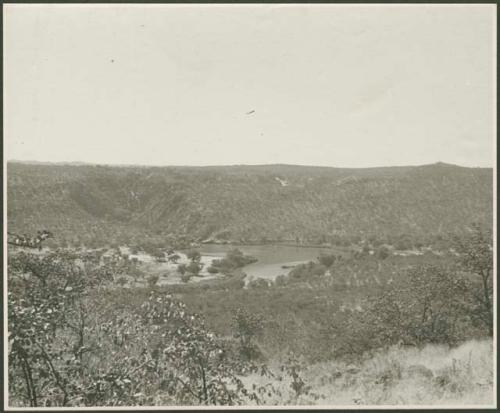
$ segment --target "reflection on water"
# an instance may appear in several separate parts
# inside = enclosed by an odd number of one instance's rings
[[[234,248],[241,250],[244,254],[256,257],[258,261],[244,267],[243,271],[248,275],[248,278],[258,278],[273,279],[282,274],[287,274],[292,268],[282,268],[282,266],[293,266],[307,261],[315,260],[321,252],[334,251],[328,248],[314,247],[300,247],[277,245],[231,245],[203,244],[200,249],[201,255],[222,257],[230,250]]]

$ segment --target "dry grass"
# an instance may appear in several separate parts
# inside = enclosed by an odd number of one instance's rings
[[[301,373],[304,380],[320,398],[316,398],[310,395],[295,398],[288,378],[272,383],[282,393],[268,398],[265,404],[330,405],[338,406],[345,405],[451,405],[461,406],[494,405],[493,370],[493,346],[491,340],[473,340],[451,349],[445,346],[435,345],[428,345],[421,349],[393,347],[375,352],[355,365],[338,362],[331,362],[312,365]],[[260,377],[247,377],[248,383],[263,383],[267,381]]]

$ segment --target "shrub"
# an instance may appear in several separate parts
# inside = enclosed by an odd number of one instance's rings
[[[201,255],[199,251],[194,249],[192,250],[187,251],[186,255],[188,259],[192,261],[193,263],[195,262],[199,262],[201,259]]]
[[[181,257],[177,254],[173,253],[174,254],[169,254],[168,256],[168,260],[173,263],[175,264]]]
[[[262,355],[258,347],[255,342],[255,339],[262,334],[263,328],[262,317],[258,315],[252,314],[241,308],[238,308],[232,320],[233,336],[238,339],[240,348],[239,347],[240,356],[245,360],[253,360],[261,357]]]
[[[257,261],[257,259],[251,256],[247,256],[243,254],[239,249],[233,249],[228,252],[224,258],[212,261],[212,267],[216,269],[220,272],[224,274],[229,274],[235,269],[240,268],[244,266]]]
[[[471,310],[471,314],[474,319],[484,324],[488,330],[490,336],[493,336],[493,281],[492,277],[493,271],[493,248],[492,235],[490,231],[483,231],[478,225],[474,225],[471,232],[467,237],[455,239],[454,244],[457,249],[461,254],[461,264],[467,271],[475,277],[473,284],[473,301]]]
[[[207,268],[207,270],[210,274],[214,274],[219,273],[219,269],[218,268],[211,265]]]
[[[264,279],[260,278],[255,279],[247,283],[248,288],[257,289],[266,289],[270,286],[268,281]]]
[[[332,266],[336,260],[337,257],[332,253],[329,254],[321,253],[318,258],[318,262],[328,268]]]
[[[149,276],[148,275],[147,282],[149,287],[151,288],[155,287],[159,279],[159,275],[157,274],[153,274]]]
[[[182,282],[186,283],[189,282],[190,278],[191,278],[191,274],[186,272],[187,273],[182,274],[180,278]]]
[[[377,251],[377,257],[382,260],[383,260],[389,257],[390,256],[390,252],[388,248],[384,246],[381,246]]]
[[[113,266],[101,266],[90,257],[56,253],[42,258],[20,253],[9,259],[8,319],[9,323],[9,394],[13,405],[24,407],[101,406],[150,405],[156,404],[219,405],[247,404],[251,401],[259,402],[264,391],[260,385],[248,390],[237,375],[243,371],[256,372],[258,367],[241,359],[235,362],[226,356],[227,347],[224,341],[206,327],[203,318],[187,311],[185,305],[164,294],[152,291],[148,298],[136,292],[128,296],[125,290],[96,289],[101,285],[112,282]],[[83,261],[86,265],[75,264],[76,260]]]
[[[395,245],[394,245],[396,249],[402,251],[406,250],[410,250],[412,248],[412,244],[411,240],[406,237],[407,236],[403,236],[396,240]]]
[[[311,275],[316,276],[321,276],[325,275],[327,269],[324,265],[320,264],[318,265],[316,265],[311,268]]]
[[[455,344],[460,340],[463,328],[464,317],[467,313],[467,302],[463,300],[468,294],[468,283],[443,266],[423,265],[410,269],[405,276],[401,276],[394,285],[381,295],[371,300],[372,304],[369,309],[370,323],[373,327],[374,339],[381,344],[396,343],[399,339],[412,344],[435,343],[442,343]]]
[[[202,265],[197,262],[193,261],[186,267],[187,272],[188,272],[196,276],[199,275],[200,272],[202,268]]]
[[[187,269],[187,265],[183,263],[177,266],[177,272],[182,275],[184,275],[186,273]]]
[[[120,277],[116,280],[117,284],[121,286],[122,288],[126,283],[127,285],[127,280],[124,276]]]

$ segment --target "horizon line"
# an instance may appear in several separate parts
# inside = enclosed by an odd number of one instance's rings
[[[274,163],[252,164],[247,163],[237,164],[216,164],[200,165],[178,164],[162,164],[120,163],[105,163],[81,161],[50,161],[28,160],[11,159],[5,160],[5,164],[12,163],[30,164],[33,165],[37,164],[67,166],[104,166],[115,167],[168,168],[176,167],[187,168],[199,168],[222,167],[254,167],[277,166],[291,166],[317,168],[348,169],[366,169],[389,168],[419,167],[437,165],[442,165],[474,169],[494,169],[496,165],[490,166],[468,166],[440,161],[430,163],[420,164],[389,165],[367,166],[341,166],[321,165],[282,163]]]

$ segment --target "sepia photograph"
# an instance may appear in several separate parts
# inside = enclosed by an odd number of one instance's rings
[[[5,411],[81,410],[258,409],[472,409],[497,408],[496,180],[497,146],[497,11],[496,4],[40,4],[3,4],[3,380]]]

